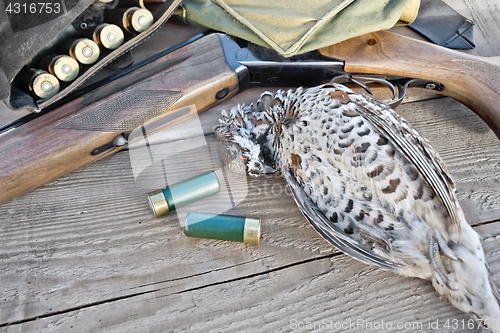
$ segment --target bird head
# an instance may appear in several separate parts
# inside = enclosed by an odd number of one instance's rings
[[[249,110],[245,110],[245,106],[238,106],[238,108],[234,108],[228,113],[223,111],[219,125],[215,127],[215,131],[219,139],[222,143],[220,154],[224,165],[228,167],[231,171],[238,173],[245,173],[252,176],[275,173],[277,171],[268,164],[266,160],[264,152],[268,151],[265,131],[261,125],[258,129],[253,122],[248,119],[249,114]]]
[[[220,154],[223,165],[233,172],[241,174],[247,174],[253,176],[258,176],[266,174],[271,174],[276,172],[276,170],[268,165],[263,159],[260,145],[256,143],[249,137],[245,135],[233,135],[231,142],[222,142],[221,147]]]
[[[251,155],[249,153],[248,155],[244,153],[242,155],[242,160],[243,158],[246,168],[246,173],[249,175],[254,176],[258,176],[266,174],[272,174],[276,172],[276,170],[268,165],[260,159],[256,159],[251,157],[246,157]]]

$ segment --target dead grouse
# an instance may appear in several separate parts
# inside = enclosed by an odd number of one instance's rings
[[[353,91],[343,85],[327,84],[315,88],[263,93],[257,103],[249,106],[238,105],[228,112],[224,111],[216,132],[221,141],[235,144],[241,156],[232,163],[243,161],[246,172],[251,175],[281,171],[302,213],[322,237],[343,252],[365,263],[408,276],[430,279],[436,290],[460,310],[493,323],[500,320],[499,295],[485,259],[479,236],[468,224],[456,197],[454,184],[444,163],[426,139],[390,108],[373,97]]]

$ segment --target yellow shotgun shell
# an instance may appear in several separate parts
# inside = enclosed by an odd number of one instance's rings
[[[93,38],[94,42],[98,44],[103,46],[104,48],[113,50],[117,48],[123,44],[124,40],[124,34],[121,28],[114,24],[106,24],[106,23],[98,26],[95,30],[93,34]]]
[[[123,27],[130,33],[140,33],[147,30],[153,23],[154,19],[152,13],[148,10],[137,7],[131,7],[124,13],[123,18]]]
[[[59,92],[60,86],[59,82],[57,78],[51,74],[43,70],[39,69],[29,69],[25,75],[23,80],[28,89],[31,94],[35,96],[43,99],[47,99],[55,95]]]
[[[51,74],[57,77],[60,81],[69,82],[73,80],[78,76],[79,72],[79,65],[77,61],[71,57],[67,55],[56,55],[52,54],[47,56],[40,61],[39,67],[47,71]]]
[[[98,45],[93,41],[86,38],[82,38],[72,41],[69,50],[69,55],[82,64],[89,65],[94,63],[99,59],[100,51]]]

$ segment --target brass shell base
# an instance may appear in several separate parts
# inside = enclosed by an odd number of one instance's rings
[[[157,190],[147,194],[147,196],[150,207],[154,213],[155,216],[158,217],[165,214],[169,212],[168,204],[162,190]]]

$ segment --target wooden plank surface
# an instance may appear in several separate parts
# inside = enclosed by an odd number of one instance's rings
[[[164,184],[164,173],[157,162],[138,175],[137,152],[131,148],[76,171],[37,190],[0,205],[0,332],[56,332],[77,331],[142,332],[191,331],[195,332],[276,331],[342,331],[342,325],[356,332],[392,331],[405,332],[429,331],[438,323],[437,332],[448,331],[443,327],[447,320],[463,320],[467,326],[469,317],[440,299],[428,281],[401,277],[360,263],[338,252],[321,239],[299,212],[280,178],[273,176],[258,178],[234,177],[229,181],[232,197],[245,199],[227,213],[263,218],[262,244],[254,246],[222,241],[186,238],[183,234],[177,213],[154,219],[144,194]],[[487,259],[496,278],[500,280],[500,255],[498,250],[500,229],[500,146],[494,135],[478,117],[464,106],[447,97],[417,102],[407,102],[397,111],[428,138],[444,159],[457,183],[458,195],[468,221],[481,233]],[[168,180],[205,170],[221,168],[213,129],[221,109],[256,99],[261,91],[252,89],[200,115],[200,133],[195,140],[181,141],[186,145],[196,142],[188,153],[168,154],[172,146],[163,147]],[[483,21],[477,27],[486,42],[477,41],[483,55],[500,54],[498,39],[489,31],[498,24],[490,11],[498,8],[500,1],[446,1]],[[191,209],[206,211],[217,209],[213,200],[224,200],[223,196],[196,203]]]

